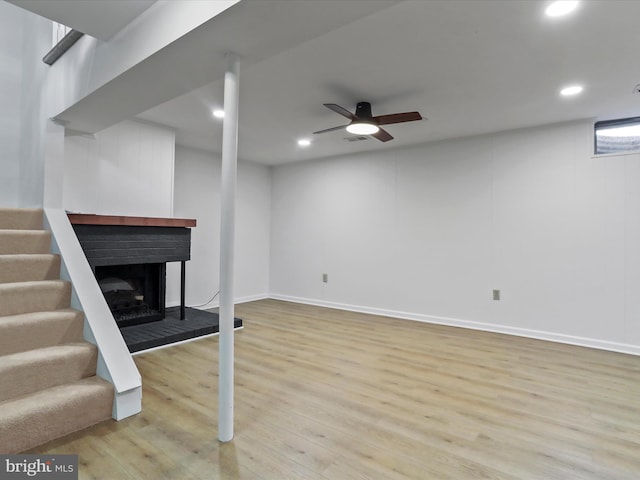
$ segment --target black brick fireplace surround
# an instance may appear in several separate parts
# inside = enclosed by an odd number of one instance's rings
[[[192,219],[111,216],[78,214],[68,214],[70,221],[112,313],[131,352],[135,352],[192,338],[218,332],[219,320],[218,314],[185,307],[185,264],[190,258],[191,228],[196,226],[196,221]],[[166,280],[166,263],[181,261],[181,306],[165,308]],[[242,327],[242,320],[235,319],[235,328]]]

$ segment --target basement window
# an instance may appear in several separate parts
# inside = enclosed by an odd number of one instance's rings
[[[52,40],[53,46],[43,58],[43,62],[50,66],[54,64],[63,54],[81,38],[84,34],[60,23],[53,22],[53,31]]]
[[[52,41],[51,46],[53,47],[57,45],[72,29],[69,27],[60,23],[54,22],[53,23]]]
[[[594,152],[596,155],[603,154],[618,154],[640,152],[640,117],[633,117],[631,118],[619,119],[596,122],[594,128]]]

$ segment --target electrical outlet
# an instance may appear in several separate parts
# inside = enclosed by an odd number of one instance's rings
[[[500,300],[500,290],[496,289],[494,289],[493,292],[493,300]]]
[[[328,283],[328,275],[327,273],[323,273],[322,275],[322,279],[323,283]]]

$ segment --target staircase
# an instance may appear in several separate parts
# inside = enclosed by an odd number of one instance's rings
[[[41,210],[0,208],[0,454],[18,453],[111,418],[114,394],[112,385],[96,376],[97,348],[83,340],[84,314],[70,308],[71,284],[60,279],[60,257],[50,253],[50,233],[42,229],[43,215]]]

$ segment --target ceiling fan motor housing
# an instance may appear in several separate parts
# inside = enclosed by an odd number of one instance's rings
[[[372,116],[371,108],[371,104],[368,102],[358,102],[356,107],[355,116],[356,116],[363,119],[370,119]]]

